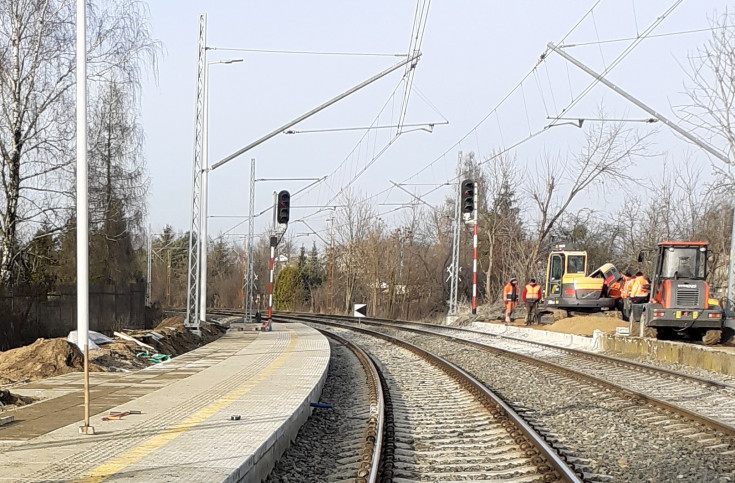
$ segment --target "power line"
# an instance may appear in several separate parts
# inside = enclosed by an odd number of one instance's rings
[[[273,54],[311,55],[342,56],[362,56],[385,57],[407,57],[407,54],[401,54],[365,52],[315,51],[289,50],[259,49],[238,48],[224,47],[207,47],[206,50],[212,50],[236,52],[264,53]]]
[[[648,35],[647,38],[658,38],[699,33],[725,28],[730,28],[733,26],[719,26],[717,27],[712,27],[697,29],[678,31]],[[638,37],[631,37],[611,39],[575,43],[571,44],[563,44],[559,47],[567,48],[587,46],[601,44],[606,44],[623,42],[632,41],[640,38],[640,34]]]
[[[676,0],[664,13],[656,18],[644,31],[641,35],[635,38],[633,42],[624,49],[612,63],[603,70],[599,77],[595,79],[565,108],[552,121],[549,126],[556,125],[561,116],[567,113],[577,104],[600,82],[600,78],[604,77],[629,55],[637,46],[651,34],[653,30],[661,24],[684,0]],[[549,52],[550,48],[548,47],[540,59],[544,60]]]

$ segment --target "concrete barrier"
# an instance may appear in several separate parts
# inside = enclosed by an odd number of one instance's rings
[[[716,346],[704,346],[675,341],[663,341],[654,339],[604,334],[599,334],[600,349],[604,352],[629,356],[636,356],[664,362],[676,363],[692,367],[699,368],[729,375],[735,375],[735,348]]]
[[[601,332],[595,330],[595,335],[591,337],[547,331],[525,327],[507,326],[500,324],[495,324],[479,322],[473,322],[468,328],[486,333],[511,337],[563,347],[591,351],[595,351],[598,347],[597,338]]]

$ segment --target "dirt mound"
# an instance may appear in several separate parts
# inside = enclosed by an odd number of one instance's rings
[[[627,327],[628,323],[614,317],[600,316],[576,316],[568,318],[560,319],[550,325],[540,326],[532,326],[535,328],[555,332],[588,336],[592,335],[594,330],[598,329],[606,333],[615,333],[616,327]]]
[[[5,384],[26,380],[31,381],[82,370],[83,366],[83,355],[77,347],[62,338],[55,339],[39,339],[30,345],[0,353],[0,383]]]
[[[159,339],[153,336],[146,335],[144,342],[154,347],[159,353],[168,355],[172,357],[185,353],[217,339],[226,332],[227,328],[218,324],[214,324],[208,323],[200,325],[201,337],[194,334],[184,326],[184,318],[180,316],[165,319],[152,331],[163,337]]]
[[[100,350],[90,351],[90,370],[94,372],[117,371],[129,371],[143,368],[154,364],[149,358],[156,353],[174,357],[195,349],[218,338],[226,332],[226,328],[217,324],[202,324],[200,328],[201,337],[194,334],[184,326],[184,317],[172,317],[162,321],[154,331],[127,331],[128,335],[152,347],[153,351],[141,346],[132,341],[116,338],[113,343],[101,345]],[[83,370],[83,354],[77,347],[63,338],[41,339],[30,345],[0,353],[0,385],[37,380]]]

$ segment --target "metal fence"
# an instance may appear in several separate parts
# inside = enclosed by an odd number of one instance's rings
[[[76,312],[76,287],[63,287],[53,293],[35,294],[17,294],[0,296],[0,351],[28,344],[39,338],[66,337],[70,331],[77,329]],[[100,285],[90,287],[89,302],[89,329],[109,335],[114,331],[125,328],[142,329],[146,328],[145,283],[137,283],[126,286]]]

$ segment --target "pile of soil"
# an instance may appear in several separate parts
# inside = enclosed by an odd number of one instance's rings
[[[0,353],[0,385],[8,385],[24,382],[29,382],[72,372],[83,371],[83,354],[75,345],[70,343],[64,337],[54,339],[39,339],[30,345]],[[157,353],[174,357],[195,349],[220,337],[227,331],[226,327],[215,324],[201,324],[201,338],[184,326],[184,317],[173,317],[164,320],[152,331],[127,331],[127,335],[153,347]],[[121,371],[137,370],[154,364],[149,357],[137,356],[147,350],[132,341],[115,338],[113,343],[101,345],[100,350],[90,351],[90,370],[94,372]],[[149,355],[153,355],[153,351],[148,350]],[[156,336],[152,336],[150,332],[155,332]]]
[[[54,376],[83,370],[83,356],[80,350],[74,345],[62,338],[53,339],[38,339],[33,344],[0,353],[0,384],[7,384],[22,381],[33,381]]]
[[[164,319],[153,331],[156,333],[163,336],[163,339],[157,341],[155,337],[147,336],[144,342],[156,348],[159,353],[168,355],[172,357],[188,352],[217,339],[225,333],[227,328],[218,324],[200,324],[201,337],[194,334],[184,326],[184,317],[178,316]]]
[[[534,328],[554,332],[581,335],[584,336],[592,336],[595,329],[598,329],[606,333],[615,333],[617,327],[627,327],[629,323],[612,316],[592,315],[586,316],[575,316],[568,318],[561,319],[550,325],[538,326],[531,326]]]

